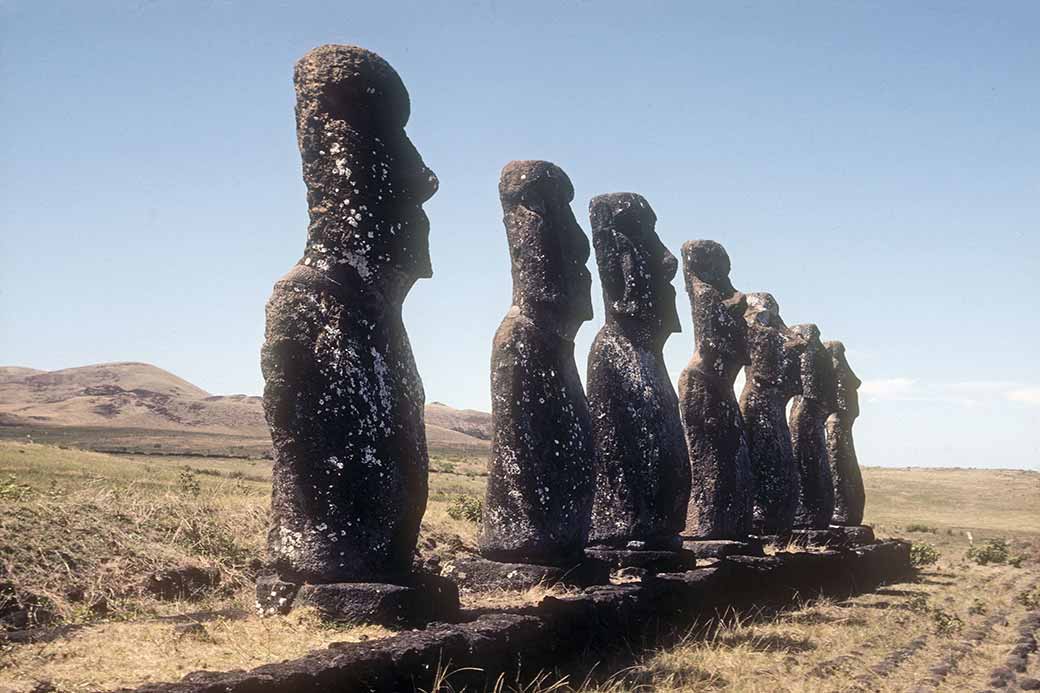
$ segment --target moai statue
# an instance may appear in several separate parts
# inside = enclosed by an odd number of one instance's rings
[[[677,271],[677,259],[664,247],[655,231],[656,216],[645,198],[632,192],[595,196],[590,204],[593,243],[603,291],[606,321],[596,336],[589,355],[587,385],[595,454],[595,493],[588,553],[611,561],[618,567],[663,567],[670,557],[681,545],[679,534],[684,527],[690,482],[689,460],[679,414],[678,401],[661,353],[669,335],[681,330],[675,305],[675,290],[671,283]]]
[[[746,540],[752,529],[752,477],[742,417],[734,391],[734,381],[747,360],[746,296],[735,290],[729,279],[730,259],[723,247],[711,239],[686,242],[682,248],[683,272],[692,308],[695,352],[679,379],[680,412],[688,447],[692,474],[683,546],[703,556],[731,552],[747,552]]]
[[[789,416],[789,424],[794,458],[800,474],[800,495],[795,527],[813,530],[827,530],[834,510],[834,492],[826,445],[825,425],[827,418],[835,409],[835,391],[836,385],[831,356],[820,340],[820,332],[815,324],[792,325],[791,330],[806,339],[807,347],[801,359],[801,374],[802,394],[793,398]]]
[[[513,288],[512,305],[493,338],[491,365],[493,439],[479,551],[485,558],[501,563],[534,564],[558,569],[543,571],[541,576],[551,580],[556,573],[581,562],[590,527],[593,492],[593,454],[589,409],[574,359],[574,337],[581,324],[592,317],[591,276],[586,266],[590,253],[588,240],[572,214],[573,184],[559,167],[546,161],[512,161],[503,168],[499,188],[512,266]]]
[[[801,335],[788,329],[781,319],[775,299],[769,293],[752,293],[747,296],[746,320],[748,327],[748,341],[750,360],[746,373],[746,381],[740,400],[751,462],[754,492],[754,532],[759,535],[787,535],[793,529],[799,496],[799,473],[794,460],[786,413],[786,405],[790,399],[802,392],[800,364],[808,343]]]
[[[297,131],[310,217],[306,247],[302,259],[277,283],[267,304],[266,335],[260,358],[265,381],[264,408],[274,449],[273,488],[268,553],[275,574],[258,582],[258,605],[262,611],[286,610],[301,584],[297,601],[308,601],[333,618],[381,620],[408,616],[409,599],[431,607],[442,600],[416,596],[417,585],[411,568],[421,519],[426,508],[428,460],[424,428],[424,393],[401,316],[402,302],[417,279],[433,276],[428,245],[429,222],[421,205],[437,191],[438,182],[405,134],[410,99],[400,78],[389,64],[372,52],[354,46],[326,45],[308,52],[295,66]]]
[[[834,484],[835,505],[832,524],[842,526],[862,525],[865,503],[865,491],[853,441],[852,426],[859,414],[858,389],[861,383],[847,362],[844,345],[839,341],[829,341],[824,343],[832,360],[836,383],[836,410],[826,420],[826,443],[829,462]]]

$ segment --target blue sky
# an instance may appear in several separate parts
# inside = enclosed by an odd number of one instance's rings
[[[675,254],[685,239],[714,238],[728,247],[737,288],[774,292],[787,323],[817,322],[826,338],[843,340],[864,386],[856,441],[863,465],[1040,467],[1040,331],[1034,299],[1040,255],[1039,3],[873,2],[612,3],[608,2],[25,2],[0,1],[0,364],[55,369],[103,361],[134,360],[153,362],[215,393],[261,392],[258,359],[264,304],[272,284],[300,256],[305,238],[306,208],[294,131],[291,65],[308,49],[324,43],[353,43],[375,50],[396,66],[413,96],[409,134],[441,181],[441,191],[427,203],[435,278],[418,283],[405,306],[406,319],[429,399],[486,410],[491,337],[510,302],[509,266],[497,194],[498,172],[512,158],[546,158],[566,169],[576,186],[575,213],[587,231],[589,197],[612,190],[641,192],[657,210],[659,235]],[[684,332],[670,339],[665,354],[674,378],[690,357],[692,339],[688,302],[679,291]],[[596,315],[576,340],[580,368],[604,313],[596,284]]]

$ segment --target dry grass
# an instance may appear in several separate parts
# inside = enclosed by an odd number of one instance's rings
[[[214,609],[251,610],[254,561],[261,558],[269,499],[270,461],[111,455],[0,441],[0,559],[18,589],[42,596],[58,622],[83,626],[52,643],[4,646],[0,653],[0,689],[30,690],[40,679],[54,682],[61,691],[106,688],[152,680],[175,680],[190,670],[247,668],[300,655],[333,641],[385,635],[386,631],[329,628],[302,611],[280,619],[217,619],[206,622],[204,636],[183,635],[155,617]],[[986,674],[1006,656],[1017,619],[1031,599],[1039,599],[1040,518],[1040,475],[1029,472],[867,469],[863,470],[868,492],[868,518],[879,536],[906,536],[935,545],[942,556],[919,583],[901,585],[844,602],[820,601],[777,615],[731,615],[720,628],[692,632],[678,645],[644,657],[636,666],[606,661],[595,667],[595,681],[544,673],[520,683],[499,681],[499,690],[619,693],[626,691],[900,691],[914,688],[965,634],[998,614],[982,642],[971,647],[944,679],[940,691],[986,689]],[[424,558],[445,558],[476,547],[477,523],[449,516],[449,503],[459,495],[483,496],[484,461],[459,455],[435,455],[431,462],[431,494],[419,544]],[[190,601],[161,602],[140,590],[141,580],[154,571],[189,562],[219,570],[222,584]],[[1027,556],[1023,567],[978,565],[964,558],[972,543],[996,537],[1010,538],[1014,553]],[[465,605],[498,608],[528,604],[567,590],[538,588],[527,591],[464,595]],[[451,691],[450,666],[438,690]],[[799,550],[781,545],[770,552]],[[104,601],[108,612],[93,608]]]
[[[151,681],[174,681],[192,671],[204,669],[224,670],[255,667],[262,664],[296,658],[334,642],[350,642],[385,637],[392,632],[376,626],[352,627],[334,627],[323,623],[308,609],[299,609],[286,616],[264,618],[254,617],[238,620],[217,619],[203,624],[204,632],[189,634],[178,633],[174,624],[166,622],[100,624],[76,631],[57,641],[0,649],[0,682],[20,690],[30,690],[40,681],[48,681],[60,691],[86,691],[123,686],[132,686]]]

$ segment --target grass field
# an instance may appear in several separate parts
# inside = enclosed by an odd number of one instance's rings
[[[61,691],[93,690],[154,680],[175,680],[190,670],[244,668],[297,656],[332,641],[379,637],[390,632],[379,628],[329,627],[304,611],[264,620],[252,615],[252,584],[263,550],[271,466],[268,460],[97,453],[50,445],[0,442],[0,576],[26,601],[36,601],[26,616],[29,626],[65,627],[60,636],[44,643],[0,643],[0,690],[29,691],[45,680]],[[610,676],[620,664],[602,663],[602,679],[583,686],[547,675],[542,690],[730,690],[734,691],[907,690],[945,666],[941,690],[979,690],[1009,649],[1016,619],[1036,597],[1040,548],[1040,474],[1030,472],[867,468],[868,520],[881,535],[905,537],[934,546],[939,556],[920,581],[843,602],[820,602],[775,614],[739,614],[711,633],[694,632],[680,645],[644,658],[635,666]],[[459,497],[481,497],[485,480],[482,460],[436,453],[431,460],[431,494],[418,549],[424,561],[474,549],[477,524],[454,510]],[[158,596],[148,587],[155,575],[194,566],[208,579],[185,594]],[[980,565],[966,556],[971,548],[991,539],[1008,539],[1011,557],[1021,557],[1020,565]],[[944,664],[951,648],[982,630],[984,638],[963,651],[954,667]],[[488,597],[489,603],[538,598],[535,594]]]

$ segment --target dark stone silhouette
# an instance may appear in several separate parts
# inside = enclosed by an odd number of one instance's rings
[[[669,334],[680,331],[672,280],[679,264],[655,233],[656,216],[644,197],[633,193],[615,193],[593,197],[590,206],[593,243],[603,290],[607,321],[596,336],[589,355],[587,385],[595,451],[595,495],[589,543],[606,547],[637,549],[676,549],[680,544],[679,534],[684,527],[690,482],[690,468],[676,396],[661,353]]]
[[[575,364],[573,338],[581,324],[592,317],[591,276],[586,266],[591,249],[570,208],[574,189],[563,170],[546,161],[513,161],[503,168],[499,189],[512,264],[513,304],[494,336],[491,364],[493,439],[482,531],[479,546],[482,556],[497,561],[563,566],[581,560],[590,526],[593,495],[593,456],[588,405]]]
[[[274,452],[272,511],[267,550],[278,578],[293,583],[385,582],[410,573],[420,521],[426,507],[428,462],[423,417],[424,392],[401,316],[402,302],[415,281],[432,275],[428,244],[429,223],[421,204],[436,192],[438,183],[404,132],[410,101],[400,77],[380,56],[358,47],[328,45],[311,50],[295,66],[297,133],[310,216],[306,249],[301,260],[276,285],[267,306],[266,338],[262,351],[265,414],[271,430]],[[259,590],[262,599],[274,590]]]
[[[836,407],[835,396],[836,385],[831,357],[821,341],[819,329],[814,324],[796,325],[790,329],[806,339],[807,347],[801,359],[801,374],[802,394],[793,398],[789,418],[793,455],[800,474],[800,488],[799,505],[795,523],[797,527],[824,530],[828,528],[834,509],[834,489],[827,453],[825,427],[826,420]]]
[[[768,293],[748,293],[745,317],[748,327],[748,341],[750,360],[746,373],[746,381],[740,400],[752,469],[754,493],[754,532],[759,535],[786,535],[793,529],[799,498],[799,474],[794,458],[786,414],[787,401],[802,391],[800,362],[808,344],[801,335],[788,329],[781,319],[775,299]]]
[[[844,345],[839,341],[829,341],[824,343],[832,361],[836,384],[836,409],[826,420],[826,440],[829,463],[834,485],[835,506],[832,524],[849,526],[862,524],[865,502],[865,491],[853,441],[852,426],[859,413],[858,388],[862,384],[847,362]]]
[[[746,306],[745,296],[734,289],[729,279],[730,260],[722,246],[710,239],[686,242],[681,250],[686,288],[691,299],[696,350],[679,380],[680,411],[689,453],[692,477],[684,537],[695,540],[745,540],[751,531],[752,489],[750,464],[741,415],[733,389],[735,378],[748,359],[744,314]]]

